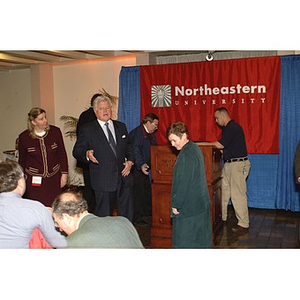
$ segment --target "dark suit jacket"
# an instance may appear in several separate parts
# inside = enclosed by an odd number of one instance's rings
[[[137,170],[141,170],[142,165],[145,163],[149,165],[151,168],[151,144],[153,145],[157,145],[157,143],[156,138],[154,133],[150,134],[148,134],[145,130],[143,125],[141,123],[141,125],[132,130],[129,134],[130,139],[134,149],[135,162],[135,166]]]
[[[81,114],[79,117],[76,129],[76,134],[77,138],[79,135],[79,131],[81,128],[83,126],[88,123],[93,121],[96,120],[96,116],[94,112],[93,107],[90,107],[90,108],[81,113]],[[83,168],[88,170],[88,164],[86,163],[82,163],[81,161],[77,161],[77,167]]]
[[[99,191],[106,192],[117,191],[118,181],[122,181],[127,186],[133,185],[133,178],[131,172],[127,177],[122,177],[121,172],[124,167],[123,163],[127,160],[134,161],[133,147],[128,138],[128,132],[125,124],[121,122],[113,120],[116,138],[117,148],[117,158],[114,154],[109,144],[105,134],[97,120],[96,120],[84,125],[79,132],[79,135],[73,149],[73,156],[78,160],[84,162],[88,162],[86,158],[86,150],[94,150],[94,155],[100,164],[89,162],[89,168],[92,188]]]

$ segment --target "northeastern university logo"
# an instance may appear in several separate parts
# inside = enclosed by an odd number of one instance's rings
[[[151,99],[152,107],[170,107],[171,105],[171,85],[156,85],[151,87]]]

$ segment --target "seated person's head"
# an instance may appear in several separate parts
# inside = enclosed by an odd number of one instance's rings
[[[21,166],[16,162],[11,160],[7,160],[5,161],[0,163],[0,193],[5,192],[11,192],[18,188],[19,183],[20,184],[25,185],[25,182],[23,170]]]
[[[55,224],[59,229],[69,235],[76,230],[77,224],[80,217],[83,213],[87,213],[88,205],[86,201],[82,196],[77,193],[70,191],[63,193],[56,197],[52,205],[52,211]]]

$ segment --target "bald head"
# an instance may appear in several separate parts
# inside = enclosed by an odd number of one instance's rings
[[[55,226],[68,235],[72,234],[76,230],[81,217],[88,214],[87,208],[88,208],[87,202],[82,198],[82,196],[74,192],[64,192],[57,197],[54,201],[52,207],[52,213],[55,224]]]
[[[79,215],[87,211],[88,209],[88,205],[86,201],[82,196],[77,193],[70,191],[67,192],[64,192],[57,196],[52,205],[52,211],[59,217],[63,216],[61,215],[63,214],[67,214],[71,216],[74,216]]]

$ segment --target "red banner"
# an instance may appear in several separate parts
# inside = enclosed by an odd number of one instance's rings
[[[191,141],[214,141],[219,139],[221,135],[221,130],[214,121],[214,109],[221,107],[227,107],[231,117],[243,127],[246,139],[248,153],[279,153],[280,74],[280,57],[263,57],[261,58],[253,58],[173,64],[140,66],[141,115],[152,112],[159,116],[159,128],[156,134],[159,144],[167,144],[166,130],[170,123],[182,121],[188,126]]]

